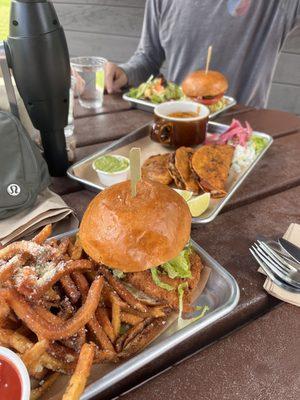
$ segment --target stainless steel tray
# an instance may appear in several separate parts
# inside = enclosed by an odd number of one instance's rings
[[[128,92],[123,94],[123,96],[122,96],[124,100],[129,102],[133,108],[135,108],[148,112],[153,112],[154,109],[157,104],[151,103],[150,101],[139,99],[135,99],[128,96]],[[238,103],[236,101],[233,97],[228,96],[224,96],[224,97],[227,101],[228,102],[226,106],[222,108],[222,109],[210,114],[208,118],[212,119],[214,118],[223,112],[231,108]]]
[[[103,185],[99,183],[96,174],[92,169],[91,165],[94,159],[106,153],[116,152],[125,146],[131,145],[133,146],[142,147],[142,154],[144,144],[142,139],[149,137],[149,131],[152,124],[147,124],[129,134],[105,147],[99,151],[79,161],[69,168],[67,172],[68,176],[84,185],[88,189],[94,191],[100,191],[106,189]],[[254,131],[256,135],[266,138],[268,143],[264,150],[259,154],[250,166],[246,169],[237,177],[229,178],[227,188],[228,192],[226,196],[220,199],[212,199],[209,208],[199,217],[193,219],[193,224],[207,223],[212,221],[216,217],[238,188],[243,182],[266,152],[273,142],[273,138],[269,135],[265,133]],[[222,133],[229,127],[226,125],[210,121],[208,125],[208,132],[213,133]],[[79,177],[74,171],[85,170],[85,178]],[[164,147],[160,146],[158,151],[154,154],[162,153],[170,150]],[[151,141],[149,138],[149,144]]]
[[[191,240],[192,247],[200,256],[205,265],[211,268],[211,272],[205,288],[201,295],[197,298],[194,304],[200,306],[209,305],[209,312],[200,320],[190,323],[183,328],[179,329],[176,321],[171,324],[166,331],[140,353],[128,360],[119,364],[109,365],[104,374],[100,373],[96,380],[89,384],[80,400],[88,400],[103,393],[109,389],[113,398],[113,386],[125,378],[127,378],[161,355],[184,341],[193,335],[200,332],[205,328],[211,325],[232,311],[238,303],[239,299],[239,288],[236,281],[229,272],[228,272],[201,247],[195,242]],[[56,236],[58,239],[69,236],[73,236],[78,230],[75,230]]]

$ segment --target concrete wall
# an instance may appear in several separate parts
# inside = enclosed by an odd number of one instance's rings
[[[134,51],[137,46],[142,25],[145,0],[53,0],[61,22],[65,29],[71,55],[99,55],[117,63],[126,61]],[[300,114],[300,28],[291,33],[280,55],[270,94],[268,107],[280,109]]]

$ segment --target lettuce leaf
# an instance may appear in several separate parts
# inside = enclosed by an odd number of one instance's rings
[[[182,319],[183,306],[183,302],[184,288],[185,290],[188,286],[187,282],[185,282],[180,284],[179,283],[178,290],[178,306],[179,308],[178,321]]]
[[[161,281],[158,275],[158,271],[157,268],[151,268],[151,272],[152,278],[155,284],[165,290],[170,291],[174,290],[174,287],[168,284]]]
[[[169,277],[173,279],[176,278],[189,278],[192,276],[190,268],[190,260],[191,248],[190,246],[180,252],[178,256],[171,260],[161,265],[161,269],[168,274]]]

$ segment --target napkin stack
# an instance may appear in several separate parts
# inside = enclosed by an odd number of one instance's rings
[[[292,293],[278,286],[269,278],[267,278],[263,286],[266,291],[273,296],[279,299],[294,305],[300,307],[300,293]],[[285,239],[297,246],[300,247],[300,225],[292,222],[283,237]],[[264,274],[264,272],[260,267],[258,271]]]
[[[53,229],[53,234],[58,234],[78,227],[79,222],[72,209],[68,207],[61,197],[51,191],[48,188],[39,195],[35,204],[31,209],[26,209],[19,213],[9,218],[0,221],[0,244],[5,245],[20,238],[31,238],[40,228],[49,223],[54,224]]]

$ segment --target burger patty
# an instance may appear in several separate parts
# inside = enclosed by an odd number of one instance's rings
[[[126,276],[125,280],[129,283],[150,296],[165,303],[174,310],[178,311],[179,305],[178,286],[184,282],[188,282],[188,287],[184,290],[183,303],[183,312],[189,312],[193,309],[190,305],[193,299],[194,288],[197,288],[203,266],[201,259],[194,251],[190,256],[191,270],[192,278],[183,279],[179,278],[172,279],[167,275],[161,273],[159,277],[161,281],[174,287],[174,290],[168,291],[156,285],[152,278],[151,271],[147,270],[142,272],[128,273]]]

